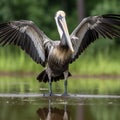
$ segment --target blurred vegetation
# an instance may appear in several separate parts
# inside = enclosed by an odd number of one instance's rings
[[[57,31],[56,25],[54,20],[54,16],[57,10],[61,9],[65,11],[67,15],[67,21],[70,33],[74,30],[74,29],[79,23],[79,11],[77,10],[85,11],[85,13],[83,17],[93,15],[99,15],[103,14],[110,13],[120,14],[120,1],[118,0],[100,0],[102,1],[96,0],[90,0],[92,1],[86,0],[59,0],[53,1],[55,0],[42,0],[44,1],[36,0],[1,0],[0,5],[0,21],[1,23],[7,21],[25,19],[34,21],[39,27],[42,30],[51,38],[54,39],[59,39],[59,35]],[[110,40],[100,39],[88,48],[86,51],[77,62],[72,65],[71,68],[72,71],[77,72],[83,74],[87,73],[88,74],[97,74],[101,73],[110,74],[119,74],[120,68],[119,69],[120,62],[119,64],[120,58],[119,56],[120,52],[120,39],[116,40]],[[36,64],[30,58],[24,54],[24,52],[13,46],[7,46],[3,48],[0,48],[0,71],[35,71],[39,71],[41,67]],[[84,6],[83,8],[79,8],[78,4],[77,6],[78,1],[80,1],[82,5],[84,2]]]

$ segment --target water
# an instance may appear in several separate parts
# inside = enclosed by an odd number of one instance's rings
[[[46,84],[37,84],[39,83],[33,79],[35,78],[11,78],[7,77],[5,78],[0,78],[0,120],[54,120],[119,120],[120,118],[120,81],[119,79],[113,80],[94,80],[90,79],[84,80],[79,79],[76,81],[76,85],[75,86],[75,81],[73,79],[69,80],[68,88],[69,90],[69,96],[67,97],[61,97],[61,95],[63,91],[63,81],[58,82],[53,84],[53,90],[55,94],[56,92],[56,96],[52,97],[47,97],[43,96],[44,94],[48,92],[48,85]]]

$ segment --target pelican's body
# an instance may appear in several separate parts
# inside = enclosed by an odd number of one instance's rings
[[[55,46],[53,49],[52,48],[48,57],[48,66],[51,70],[53,72],[53,76],[54,75],[64,74],[62,73],[65,72],[67,69],[68,71],[68,66],[71,58],[72,52],[67,48],[68,49],[64,48],[63,48],[58,45],[59,46]]]
[[[67,95],[67,78],[71,75],[69,71],[69,64],[76,60],[81,53],[87,48],[90,43],[94,41],[101,36],[105,37],[112,39],[113,37],[118,38],[120,37],[120,15],[112,14],[105,14],[107,15],[89,17],[85,18],[75,29],[72,33],[73,34],[69,34],[65,18],[65,13],[62,11],[58,11],[55,16],[55,19],[60,37],[60,41],[53,41],[49,38],[31,21],[23,20],[17,21],[13,21],[0,24],[0,44],[2,45],[11,44],[19,46],[29,55],[30,55],[35,62],[42,65],[44,67],[46,66],[45,70],[40,73],[37,78],[40,82],[49,82],[49,95],[52,95],[52,81],[57,81],[61,79],[65,79],[64,86],[65,84],[65,90],[63,95]]]

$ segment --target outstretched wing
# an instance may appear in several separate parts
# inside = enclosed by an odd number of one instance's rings
[[[35,25],[32,21],[22,20],[20,21],[14,21],[0,24],[0,44],[3,46],[9,44],[11,44],[19,46],[28,54],[30,55],[35,62],[39,63],[43,66],[45,66],[46,60],[45,50],[46,48],[44,47],[44,43],[48,42],[51,40]]]
[[[100,37],[98,36],[104,36],[102,37],[111,39],[114,37],[120,37],[120,15],[108,14],[100,16],[98,16],[88,17],[84,19],[83,20],[75,29],[72,33],[71,36],[71,40],[75,51],[72,57],[71,62],[75,61],[82,52],[87,48],[89,44],[96,40],[96,39]]]

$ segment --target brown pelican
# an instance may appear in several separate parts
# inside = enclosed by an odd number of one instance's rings
[[[120,37],[120,15],[113,14],[109,14],[84,18],[80,24],[79,24],[72,33],[73,34],[69,34],[65,18],[65,13],[61,10],[56,13],[55,18],[55,19],[57,26],[58,31],[60,35],[60,41],[53,41],[49,38],[31,21],[26,20],[14,21],[4,23],[0,24],[0,44],[3,46],[9,44],[17,45],[18,46],[22,49],[28,54],[29,54],[36,63],[40,64],[44,67],[46,66],[45,70],[38,75],[37,79],[41,82],[49,82],[49,94],[51,97],[52,93],[52,81],[57,81],[60,79],[64,79],[64,84],[65,88],[64,93],[63,95],[67,95],[67,78],[71,75],[69,71],[69,64],[76,60],[81,53],[87,48],[90,43],[94,41],[101,36],[112,39],[113,38]]]

